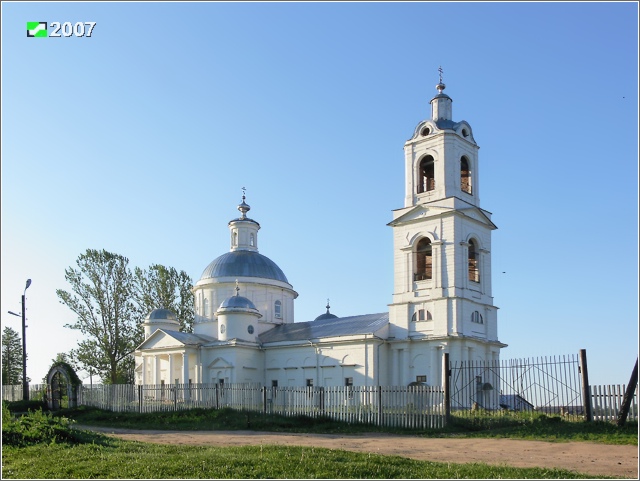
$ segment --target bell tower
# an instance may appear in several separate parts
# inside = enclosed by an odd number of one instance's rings
[[[394,284],[393,301],[390,305],[390,336],[397,349],[415,353],[418,344],[433,352],[426,353],[425,358],[430,360],[431,381],[441,379],[441,352],[449,352],[451,361],[484,360],[498,360],[499,348],[507,346],[498,341],[497,326],[497,309],[493,304],[491,284],[491,232],[497,228],[491,220],[491,213],[480,208],[480,197],[478,149],[471,127],[466,121],[453,121],[452,98],[444,93],[445,85],[442,80],[442,68],[436,88],[438,93],[431,100],[431,117],[419,123],[404,146],[405,182],[404,207],[393,211],[393,219],[388,225],[393,228],[394,246]],[[412,381],[408,374],[405,380]]]

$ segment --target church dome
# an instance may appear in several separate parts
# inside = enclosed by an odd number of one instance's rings
[[[327,308],[326,313],[322,314],[314,319],[314,321],[315,321],[338,318],[339,317],[335,315],[330,313],[330,309],[329,300],[327,301],[326,310]]]
[[[282,270],[271,260],[267,257],[255,251],[237,250],[223,254],[210,263],[203,272],[200,279],[227,277],[251,277],[271,279],[287,283],[288,285],[288,280]]]
[[[245,297],[237,295],[228,298],[224,300],[220,306],[220,309],[226,309],[224,308],[233,309],[244,309],[257,310],[255,306],[252,301]]]
[[[176,315],[172,310],[162,308],[158,308],[153,310],[146,316],[145,321],[151,322],[155,322],[172,321],[179,322]]]

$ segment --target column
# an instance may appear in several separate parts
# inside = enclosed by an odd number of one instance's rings
[[[183,392],[184,390],[184,397],[185,401],[190,399],[189,378],[189,370],[188,353],[184,352],[182,354],[183,370],[182,379],[184,387]]]
[[[159,386],[161,379],[161,359],[160,355],[154,355],[155,366],[155,370],[154,383]]]
[[[173,354],[169,354],[168,371],[168,378],[166,382],[168,384],[173,384],[175,379],[174,376],[174,356]]]
[[[144,385],[147,383],[147,365],[146,358],[143,354],[141,357],[142,363],[142,378],[141,382],[143,386]]]

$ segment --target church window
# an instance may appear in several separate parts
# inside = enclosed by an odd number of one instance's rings
[[[461,174],[461,190],[466,193],[471,194],[472,192],[471,172],[468,159],[466,157],[462,157],[460,162]]]
[[[314,383],[314,381],[311,377],[310,379],[306,379],[306,387],[313,387]]]
[[[203,313],[204,317],[208,317],[209,315],[209,301],[205,296],[203,304]]]
[[[250,246],[254,247],[253,246],[255,245],[255,241],[254,234],[251,234],[250,237]]]
[[[475,323],[483,324],[483,318],[481,314],[477,311],[472,312],[471,321]]]
[[[476,244],[474,240],[470,240],[468,248],[468,276],[470,281],[475,282],[480,282],[479,270],[478,255]]]
[[[465,136],[465,138],[469,136],[469,131],[468,133],[467,129],[462,129],[462,134],[464,138]]]
[[[282,317],[282,305],[281,301],[277,300],[274,304],[274,308],[275,318],[281,319]]]
[[[435,177],[434,160],[432,156],[425,156],[421,161],[419,167],[419,176],[418,193],[422,193],[434,190],[435,188]]]
[[[432,279],[432,272],[433,262],[431,241],[427,238],[423,238],[418,242],[416,250],[416,269],[414,277],[414,281]]]
[[[425,383],[427,382],[427,376],[425,375],[417,375],[416,378],[416,382],[420,382]]]
[[[422,309],[420,309],[412,315],[412,322],[430,320],[432,320],[432,315],[429,310]]]
[[[225,324],[221,324],[220,326],[220,330],[221,334],[224,334],[226,332],[226,328]]]
[[[251,325],[249,325],[247,329],[247,330],[249,334],[253,334],[254,332],[254,327]]]
[[[232,246],[234,246],[234,247],[238,245],[238,235],[237,231],[233,231],[232,238]]]
[[[430,134],[430,129],[428,127],[424,127],[421,131],[421,136],[426,136]]]

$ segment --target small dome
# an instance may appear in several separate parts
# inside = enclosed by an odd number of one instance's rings
[[[155,309],[149,313],[145,319],[145,321],[149,321],[153,322],[154,321],[158,322],[163,321],[173,321],[178,322],[176,314],[172,311],[168,309],[160,308],[159,309]]]
[[[316,321],[320,320],[337,318],[339,317],[335,315],[330,313],[324,313],[313,320]]]
[[[327,300],[327,304],[326,307],[327,311],[323,314],[314,319],[314,321],[318,321],[321,320],[338,318],[339,317],[335,315],[330,313],[330,307],[329,300]]]
[[[221,309],[225,308],[234,309],[244,309],[257,310],[255,306],[252,301],[245,297],[237,295],[228,298],[223,301],[219,308]]]

